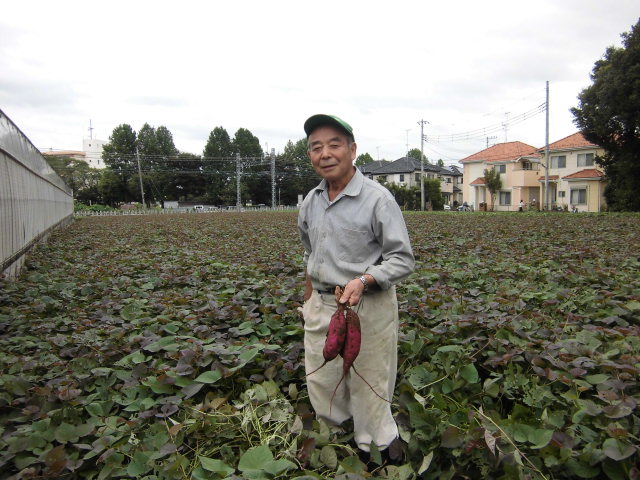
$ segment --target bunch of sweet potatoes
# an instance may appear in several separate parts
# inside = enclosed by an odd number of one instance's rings
[[[388,402],[388,400],[380,396],[366,380],[356,370],[354,363],[359,354],[361,345],[361,335],[360,320],[357,314],[351,307],[340,302],[343,291],[341,287],[336,286],[335,294],[336,298],[337,308],[331,317],[323,350],[324,361],[321,366],[306,375],[313,374],[329,362],[333,360],[339,355],[343,357],[343,373],[338,383],[335,388],[331,400],[331,404],[339,386],[351,368],[362,379],[377,396],[383,400]]]

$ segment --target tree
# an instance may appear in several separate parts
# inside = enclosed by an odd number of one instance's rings
[[[206,201],[215,204],[226,204],[230,203],[228,188],[231,180],[235,178],[236,166],[231,139],[227,131],[222,127],[215,127],[210,133],[203,152],[203,167],[207,184],[206,195]]]
[[[429,164],[430,163],[426,155],[422,154],[421,150],[417,148],[414,148],[410,150],[409,149],[408,156],[417,160],[420,161],[421,156],[425,164]]]
[[[129,182],[132,177],[137,174],[137,164],[136,155],[137,135],[130,125],[126,124],[122,124],[114,128],[108,143],[103,146],[102,158],[106,166],[116,177],[109,177],[108,186],[108,202],[113,205],[118,202],[130,201],[134,199],[140,200],[139,190],[134,196],[129,189]],[[100,191],[104,188],[100,186]]]
[[[381,182],[392,194],[402,210],[418,210],[420,203],[420,191],[418,187],[411,187],[394,183]]]
[[[440,167],[444,167],[445,165],[443,160],[442,159],[438,159],[438,162],[437,160],[436,165]]]
[[[285,146],[283,152],[278,155],[276,162],[276,186],[278,190],[279,203],[285,205],[296,205],[298,200],[298,195],[305,195],[318,184],[320,180],[315,171],[307,155],[307,141],[305,137],[294,143],[289,140]]]
[[[140,157],[141,167],[144,173],[143,178],[145,193],[148,193],[147,200],[153,200],[160,203],[164,208],[164,201],[167,196],[168,185],[171,181],[174,170],[173,158],[177,155],[178,151],[174,144],[172,135],[166,126],[161,126],[156,129],[147,123],[145,123],[138,133],[137,137],[138,153]]]
[[[243,199],[251,200],[255,204],[271,204],[271,187],[270,164],[269,160],[265,159],[263,151],[258,138],[252,134],[252,132],[244,128],[239,128],[236,132],[232,142],[233,154],[241,156],[242,162],[241,192]]]
[[[596,162],[603,167],[608,183],[604,193],[610,210],[640,211],[640,197],[637,193],[640,189],[640,20],[630,31],[622,34],[623,48],[608,47],[603,58],[596,62],[591,75],[592,85],[582,90],[578,97],[579,106],[571,109],[576,124],[586,139],[600,146],[605,150],[605,155],[596,157]]]
[[[444,206],[444,199],[441,192],[441,181],[437,179],[424,179],[425,189],[425,200],[431,203],[432,210],[443,210]]]
[[[484,169],[484,179],[486,188],[489,190],[492,199],[491,210],[493,211],[494,206],[495,202],[495,197],[497,193],[502,187],[502,182],[500,176],[500,174],[496,168],[492,168],[490,169]]]
[[[45,156],[46,160],[53,169],[73,191],[74,199],[84,203],[95,203],[100,201],[100,195],[98,189],[98,184],[100,179],[101,173],[100,169],[91,168],[85,160],[77,159],[66,156]]]
[[[355,162],[355,165],[360,166],[375,162],[374,161],[374,160],[369,153],[364,153],[359,155],[358,155]]]

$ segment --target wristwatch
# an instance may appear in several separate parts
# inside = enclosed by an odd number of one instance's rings
[[[364,286],[364,291],[365,293],[368,289],[368,282],[365,276],[366,275],[362,275],[357,278],[362,282],[362,283]]]

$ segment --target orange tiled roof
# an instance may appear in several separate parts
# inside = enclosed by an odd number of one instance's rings
[[[515,141],[493,145],[493,146],[471,155],[461,160],[460,163],[466,163],[475,161],[500,162],[514,160],[522,156],[536,154],[537,148],[519,141]]]
[[[600,178],[604,177],[604,173],[596,169],[585,169],[563,177],[563,179],[583,179]]]
[[[484,185],[485,183],[485,181],[483,177],[478,177],[477,179],[470,183],[470,185]]]
[[[57,151],[50,150],[46,150],[48,151],[44,151],[40,152],[44,155],[51,156],[73,156],[71,155],[80,156],[86,156],[86,153],[84,151],[64,150],[55,150]]]
[[[549,180],[557,181],[559,179],[559,175],[549,175]],[[538,177],[539,182],[540,181],[545,181],[545,176],[542,176]]]
[[[579,148],[599,148],[599,146],[588,141],[584,137],[581,132],[577,132],[564,138],[550,144],[549,145],[549,150],[561,150]],[[540,151],[544,151],[544,147],[539,150]]]

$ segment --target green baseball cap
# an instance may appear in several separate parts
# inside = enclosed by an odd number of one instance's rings
[[[308,118],[304,124],[304,130],[308,138],[313,131],[318,127],[324,125],[329,125],[337,128],[345,132],[354,141],[354,136],[352,127],[348,123],[336,116],[323,114],[317,114]]]

